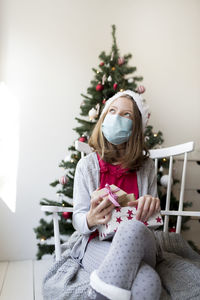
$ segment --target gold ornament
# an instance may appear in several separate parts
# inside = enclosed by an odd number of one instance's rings
[[[117,68],[113,67],[111,69],[112,71],[116,71],[114,70]]]
[[[120,89],[120,92],[123,92],[124,90],[125,89]]]
[[[158,134],[154,133],[154,137],[157,137],[157,135]]]
[[[166,162],[168,160],[165,158],[163,158],[163,162]]]

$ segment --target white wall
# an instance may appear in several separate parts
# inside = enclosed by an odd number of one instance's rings
[[[121,54],[133,53],[133,57],[130,64],[138,67],[137,75],[143,76],[146,89],[145,97],[151,108],[152,114],[150,122],[155,129],[163,132],[166,146],[193,140],[197,143],[196,156],[200,152],[199,133],[199,126],[200,62],[199,58],[200,48],[200,0],[188,0],[126,0],[122,1],[66,0],[2,0],[0,10],[2,15],[1,19],[0,52],[0,80],[5,82],[19,102],[20,108],[20,147],[17,189],[16,212],[12,213],[2,201],[0,201],[0,260],[9,259],[25,259],[35,257],[36,249],[36,243],[33,227],[38,225],[39,218],[43,216],[40,210],[39,202],[42,197],[54,199],[56,190],[48,186],[50,182],[62,175],[62,171],[58,166],[59,162],[67,155],[67,148],[75,139],[77,134],[71,129],[77,125],[74,119],[80,112],[79,107],[82,100],[80,93],[85,93],[93,76],[92,67],[98,66],[99,62],[98,56],[102,50],[109,52],[112,44],[111,35],[111,24],[117,24],[117,39]]]

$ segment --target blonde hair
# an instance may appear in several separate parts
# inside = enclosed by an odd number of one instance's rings
[[[107,109],[99,119],[95,127],[89,140],[89,144],[100,156],[104,160],[109,163],[119,162],[124,168],[128,168],[134,171],[138,170],[143,164],[144,161],[149,157],[149,153],[145,144],[142,123],[142,117],[136,103],[131,96],[127,95],[122,96],[131,100],[133,104],[133,119],[132,117],[133,123],[132,134],[127,142],[123,143],[122,149],[114,145],[107,141],[102,132],[101,127],[105,117],[108,112],[109,108]],[[123,150],[123,154],[121,157],[119,150]]]

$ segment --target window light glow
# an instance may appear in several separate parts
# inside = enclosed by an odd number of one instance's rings
[[[19,143],[19,105],[17,101],[13,96],[9,90],[5,83],[1,82],[0,85],[0,201],[4,202],[13,213],[16,209],[16,191],[17,173],[18,165]]]

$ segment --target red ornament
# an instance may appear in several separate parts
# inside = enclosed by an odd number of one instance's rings
[[[86,140],[88,139],[84,136],[83,136],[79,138],[79,141],[84,142],[88,141]]]
[[[169,232],[176,232],[176,229],[174,225],[172,228],[169,228]]]
[[[124,64],[125,61],[123,57],[119,57],[118,60],[118,64],[120,65]]]
[[[140,94],[141,94],[145,92],[145,87],[144,86],[140,86],[135,90]]]
[[[105,65],[104,64],[104,62],[102,62],[98,65],[101,66]]]
[[[116,83],[113,84],[113,89],[116,90],[118,86],[118,84]]]
[[[100,82],[98,85],[97,83],[96,90],[97,91],[102,91],[104,87],[103,86]]]
[[[106,103],[106,99],[103,99],[102,103],[105,104]]]
[[[60,184],[64,185],[67,184],[68,180],[67,176],[62,176],[59,181],[60,183]]]
[[[63,212],[62,215],[64,219],[69,219],[71,217],[72,213],[70,212]]]

